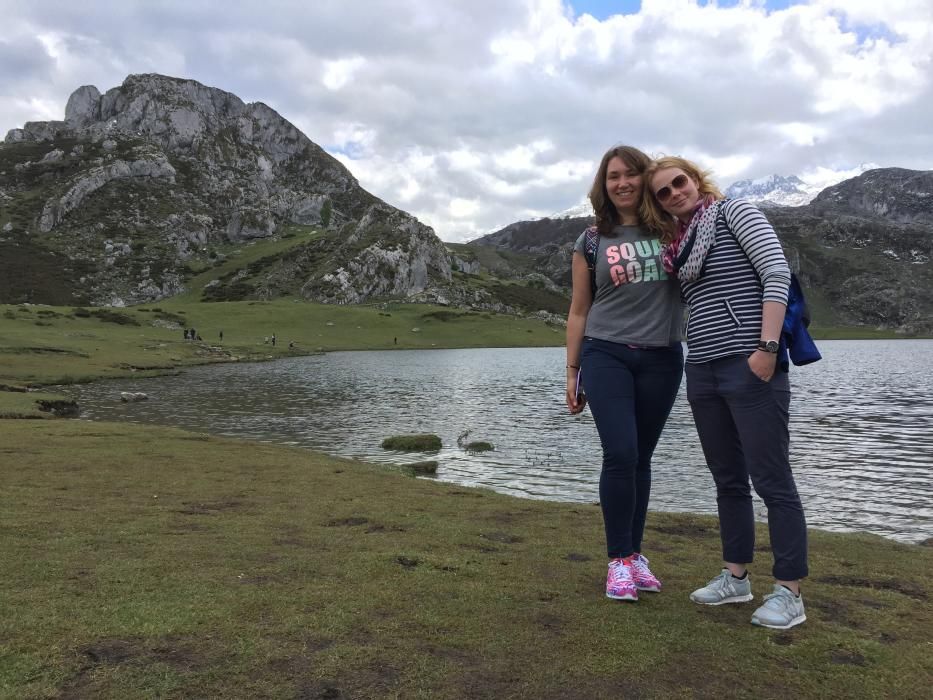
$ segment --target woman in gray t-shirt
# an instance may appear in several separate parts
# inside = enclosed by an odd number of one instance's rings
[[[658,234],[647,230],[639,213],[643,192],[643,174],[651,161],[644,153],[630,146],[615,146],[603,156],[589,195],[597,222],[576,241],[572,261],[573,295],[567,326],[567,406],[576,415],[589,403],[602,445],[603,457],[599,488],[609,559],[606,595],[612,599],[637,601],[639,591],[661,591],[661,585],[641,551],[651,483],[651,458],[679,388],[683,370],[681,339],[682,311],[678,283],[663,270]]]

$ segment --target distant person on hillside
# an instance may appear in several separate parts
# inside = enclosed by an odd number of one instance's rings
[[[683,373],[683,354],[681,344],[682,307],[677,282],[662,269],[660,237],[645,226],[639,210],[642,201],[645,171],[651,161],[644,153],[630,146],[616,146],[604,154],[589,194],[596,223],[577,238],[572,259],[573,292],[566,333],[566,402],[571,414],[579,414],[588,402],[600,437],[603,456],[599,487],[609,562],[605,596],[620,600],[637,601],[639,591],[661,591],[661,583],[648,567],[648,560],[641,552],[651,486],[651,459],[678,391]]]
[[[789,462],[789,414],[790,394],[788,374],[777,361],[791,278],[789,267],[772,226],[756,207],[742,199],[725,199],[707,173],[683,158],[667,157],[653,162],[646,172],[648,188],[643,209],[646,220],[664,231],[664,262],[670,274],[677,277],[690,312],[687,330],[688,353],[686,363],[687,394],[708,466],[716,483],[724,568],[708,585],[691,593],[693,602],[710,605],[745,602],[753,599],[747,565],[754,560],[755,522],[749,479],[767,506],[775,585],[752,616],[752,624],[785,630],[806,620],[799,581],[808,574],[806,520]]]
[[[219,339],[222,343],[224,337],[223,330],[220,330],[219,333]]]

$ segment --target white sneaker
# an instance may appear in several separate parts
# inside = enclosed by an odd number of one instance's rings
[[[751,601],[753,597],[750,584],[750,577],[747,573],[745,579],[736,579],[729,570],[724,568],[721,573],[704,587],[696,590],[690,594],[690,599],[694,602],[707,605],[718,605],[730,603],[738,603]]]
[[[788,629],[805,621],[806,617],[801,595],[796,595],[784,586],[775,583],[773,593],[765,596],[763,604],[754,612],[750,622],[755,625],[776,629]]]

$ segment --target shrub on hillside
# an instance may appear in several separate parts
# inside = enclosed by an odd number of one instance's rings
[[[139,322],[133,317],[127,314],[105,308],[93,310],[92,315],[102,322],[114,323],[120,325],[125,325],[140,326]]]

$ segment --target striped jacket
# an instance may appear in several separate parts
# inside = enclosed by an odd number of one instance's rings
[[[687,363],[698,363],[738,354],[751,354],[757,347],[761,330],[763,301],[775,301],[786,305],[790,280],[790,271],[779,241],[771,225],[758,208],[744,200],[736,199],[723,201],[716,225],[715,241],[707,255],[700,277],[695,281],[682,283],[682,295],[689,307],[689,315],[686,332],[688,348]]]

